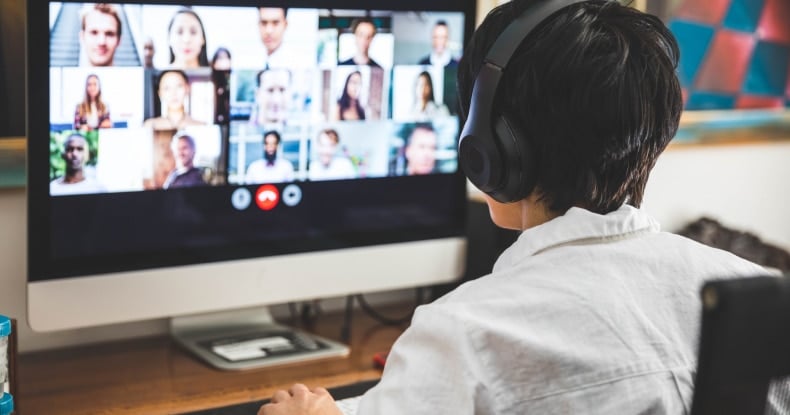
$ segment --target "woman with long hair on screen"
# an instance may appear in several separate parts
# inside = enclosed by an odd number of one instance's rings
[[[101,97],[101,88],[98,76],[94,74],[90,74],[86,79],[85,92],[82,102],[76,106],[74,122],[74,128],[83,131],[91,131],[100,128],[108,128],[112,127],[112,123],[110,119],[110,113],[108,105],[104,103]]]
[[[158,95],[160,100],[161,112],[161,116],[145,120],[144,127],[149,127],[155,130],[178,130],[191,125],[204,125],[203,122],[193,119],[186,110],[185,105],[186,100],[189,93],[189,83],[187,75],[182,70],[168,70],[161,73],[159,77],[158,88]]]
[[[365,120],[365,115],[364,110],[360,103],[360,98],[362,87],[362,75],[360,71],[354,71],[348,75],[340,98],[337,103],[337,110],[333,118],[335,120]]]
[[[445,116],[449,115],[449,111],[445,105],[439,104],[435,101],[433,84],[431,75],[428,71],[423,71],[416,77],[415,92],[415,105],[412,111],[412,117],[419,121],[426,121],[436,117]]]
[[[209,66],[206,48],[206,37],[204,28],[202,22],[197,14],[192,9],[184,8],[178,11],[171,19],[168,29],[168,38],[170,53],[170,63],[171,67],[182,69],[190,69]]]

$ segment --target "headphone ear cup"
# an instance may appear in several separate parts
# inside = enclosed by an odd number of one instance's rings
[[[505,203],[515,202],[524,198],[530,194],[534,188],[536,180],[536,168],[534,151],[530,141],[510,116],[503,114],[494,120],[494,135],[497,147],[501,149],[503,168],[503,176],[500,187],[493,192],[488,194],[496,200]]]

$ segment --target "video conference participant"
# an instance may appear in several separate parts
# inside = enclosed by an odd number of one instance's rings
[[[382,66],[369,57],[369,50],[373,39],[377,32],[376,26],[372,19],[365,17],[352,20],[351,30],[355,38],[356,51],[353,57],[339,63],[341,65],[366,65],[376,67]]]
[[[108,128],[112,127],[112,123],[110,119],[110,113],[109,106],[102,100],[100,80],[96,74],[89,74],[86,79],[85,94],[82,102],[77,105],[75,111],[74,128],[83,131],[91,131],[100,128]]]
[[[419,64],[424,65],[430,65],[444,67],[452,67],[457,66],[458,62],[452,55],[450,50],[447,47],[450,35],[448,23],[443,20],[437,21],[432,30],[432,50],[430,54],[419,61]]]
[[[175,168],[167,177],[163,185],[164,189],[184,187],[202,186],[206,184],[203,178],[201,170],[194,166],[194,159],[196,151],[196,143],[192,136],[185,134],[176,134],[171,141],[171,148],[176,164]]]
[[[415,84],[415,104],[412,110],[412,118],[423,121],[430,120],[436,117],[449,116],[449,111],[445,105],[436,102],[434,94],[434,89],[432,77],[428,71],[422,71],[417,76]]]
[[[256,79],[257,86],[255,94],[255,105],[250,120],[251,123],[260,126],[280,126],[285,123],[289,108],[289,99],[291,78],[291,74],[289,70],[282,68],[271,68],[262,70],[257,74]]]
[[[294,169],[292,163],[278,156],[278,152],[281,141],[281,135],[276,131],[272,130],[263,134],[263,158],[252,162],[247,169],[244,182],[249,184],[262,183],[270,183],[289,182],[294,180]]]
[[[180,130],[186,127],[196,125],[204,125],[205,123],[194,119],[186,111],[185,104],[186,100],[189,95],[189,81],[186,73],[180,70],[166,70],[159,75],[158,86],[158,96],[160,100],[161,116],[148,119],[144,121],[144,127],[152,128],[155,130]]]
[[[406,161],[406,171],[407,175],[419,175],[430,174],[434,172],[436,167],[437,135],[433,127],[430,123],[419,123],[413,125],[409,131],[404,149],[404,154]]]
[[[325,129],[320,132],[316,141],[316,147],[317,159],[310,162],[308,175],[309,179],[314,181],[325,180],[339,180],[357,178],[357,173],[352,163],[347,157],[338,154],[338,150],[340,139],[336,130],[332,129]]]
[[[50,182],[50,196],[93,193],[100,193],[106,191],[105,187],[91,175],[86,174],[85,165],[89,159],[89,149],[87,141],[83,136],[77,133],[73,133],[65,139],[61,153],[61,157],[65,162],[65,175]]]
[[[209,66],[206,45],[206,36],[204,27],[202,22],[198,15],[193,10],[186,8],[181,8],[172,17],[168,26],[168,39],[170,58],[169,62],[171,67],[181,69],[191,69]]]
[[[336,111],[332,118],[334,120],[365,120],[365,111],[360,102],[361,93],[363,85],[362,75],[360,71],[354,71],[348,75],[345,81],[343,90],[340,97],[337,102]]]
[[[88,66],[113,66],[115,53],[120,41],[122,30],[121,20],[116,5],[103,3],[85,5],[81,15],[81,29],[79,35],[80,44]]]
[[[536,161],[508,167],[508,181],[531,169],[536,185],[520,184],[498,196],[508,204],[486,197],[493,221],[499,226],[523,231],[519,239],[500,256],[491,274],[466,283],[434,303],[418,308],[410,325],[391,349],[380,382],[361,398],[358,414],[412,414],[678,414],[687,412],[692,398],[701,305],[698,294],[704,279],[766,273],[764,269],[736,256],[660,230],[655,220],[639,208],[651,168],[677,130],[683,103],[677,73],[679,49],[674,37],[660,19],[614,1],[594,0],[568,6],[552,14],[524,39],[505,68],[493,106],[495,118],[505,113],[521,131],[515,138],[531,142]],[[474,82],[485,57],[502,30],[535,1],[514,0],[492,10],[478,29],[458,66],[462,105],[468,114]],[[278,391],[258,414],[341,414],[325,389],[294,385],[289,391]]]
[[[281,47],[288,24],[287,19],[287,8],[281,8],[259,7],[259,27],[261,39],[267,52],[266,63],[265,68],[284,67],[289,65],[287,55],[283,52]]]

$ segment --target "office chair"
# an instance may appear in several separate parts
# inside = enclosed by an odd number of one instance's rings
[[[790,409],[790,380],[780,379],[790,375],[790,278],[782,277],[758,276],[760,277],[712,281],[705,284],[701,292],[703,308],[698,364],[691,415],[762,415],[766,413],[766,403],[771,385],[771,398],[780,413],[788,413]]]

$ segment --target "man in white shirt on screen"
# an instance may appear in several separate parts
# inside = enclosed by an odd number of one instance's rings
[[[64,142],[61,157],[65,162],[65,175],[50,182],[50,195],[54,196],[63,195],[97,193],[106,192],[105,187],[94,177],[88,172],[85,166],[89,158],[89,149],[87,141],[83,136],[77,133],[72,133]]]
[[[281,135],[276,131],[272,130],[263,134],[263,158],[252,162],[247,169],[244,182],[248,184],[289,182],[294,180],[294,169],[292,163],[280,157],[278,151],[281,141]]]
[[[339,135],[334,129],[327,129],[320,132],[316,141],[317,155],[317,159],[310,162],[309,167],[309,180],[334,180],[351,179],[357,176],[356,170],[352,163],[347,157],[337,154],[339,143]]]
[[[287,17],[287,8],[259,7],[259,28],[262,41],[267,53],[265,68],[286,67],[294,62],[288,62],[288,56],[283,53],[282,46],[285,32],[288,26]]]

